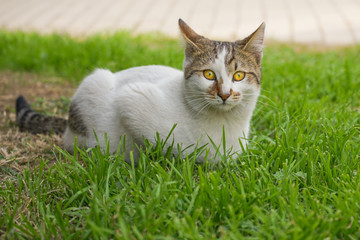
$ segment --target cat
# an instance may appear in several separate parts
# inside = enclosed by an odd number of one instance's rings
[[[206,146],[208,158],[217,163],[220,159],[217,155],[217,149],[212,145],[221,146],[224,130],[226,147],[230,148],[231,152],[241,154],[242,149],[246,149],[251,119],[260,92],[261,80],[261,65],[265,23],[261,24],[257,30],[244,39],[233,42],[213,41],[198,34],[181,19],[178,20],[179,28],[185,40],[185,56],[182,71],[169,67],[156,65],[136,67],[114,73],[104,69],[98,69],[84,79],[74,95],[69,108],[68,120],[42,115],[32,110],[23,96],[19,96],[16,101],[16,121],[21,130],[26,130],[35,133],[47,133],[51,132],[63,134],[63,147],[69,152],[73,151],[76,136],[78,146],[84,147],[105,146],[105,132],[109,141],[110,152],[116,152],[121,138],[125,133],[126,139],[125,148],[127,161],[129,161],[129,152],[134,149],[135,161],[138,153],[133,144],[142,147],[145,138],[155,145],[156,133],[164,140],[173,129],[168,145],[172,143],[179,144],[189,152],[194,151],[195,145]],[[204,156],[199,156],[198,162],[204,161]]]

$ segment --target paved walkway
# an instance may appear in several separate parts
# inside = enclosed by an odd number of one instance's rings
[[[68,33],[75,36],[86,36],[94,33],[109,32],[125,29],[138,33],[157,31],[173,36],[177,36],[179,32],[177,22],[180,17],[201,34],[211,38],[223,40],[234,40],[250,34],[262,21],[266,21],[266,40],[272,39],[283,42],[296,42],[308,44],[319,44],[327,46],[340,45],[360,44],[360,0],[0,0],[0,29],[34,31],[45,33],[55,32],[62,33]]]

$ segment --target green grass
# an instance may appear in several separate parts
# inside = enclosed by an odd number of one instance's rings
[[[0,215],[0,232],[8,238],[14,238],[115,239],[282,239],[360,239],[360,233],[360,66],[359,47],[355,47],[320,53],[311,51],[296,52],[291,47],[276,45],[265,48],[263,64],[262,95],[253,118],[249,150],[235,160],[215,166],[210,164],[196,165],[194,156],[183,159],[161,154],[161,140],[155,147],[149,144],[141,153],[138,168],[124,162],[122,156],[112,155],[99,149],[86,150],[76,149],[75,155],[70,155],[59,149],[53,149],[59,161],[48,169],[46,159],[38,159],[42,162],[37,170],[27,169],[22,173],[15,174],[0,187],[1,210]],[[164,64],[180,68],[182,60],[182,51],[176,41],[162,37],[147,36],[133,37],[127,34],[118,34],[113,37],[95,37],[80,41],[61,36],[39,36],[35,34],[0,33],[0,68],[21,71],[32,71],[64,77],[76,81],[99,65],[114,70],[143,64]]]
[[[152,35],[133,37],[128,33],[124,32],[116,34],[110,37],[102,36],[97,35],[83,40],[75,40],[67,36],[55,35],[40,36],[36,34],[14,33],[0,32],[0,69],[6,69],[18,71],[28,71],[51,75],[60,76],[78,82],[85,76],[96,68],[107,68],[114,71],[140,65],[161,64],[181,68],[182,64],[182,51],[179,41],[159,35]]]

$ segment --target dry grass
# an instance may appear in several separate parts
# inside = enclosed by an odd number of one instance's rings
[[[61,145],[61,136],[55,135],[35,135],[19,131],[15,123],[15,99],[20,94],[24,95],[31,103],[40,97],[44,100],[44,104],[51,114],[65,116],[64,112],[53,105],[49,104],[52,101],[64,96],[70,98],[75,88],[61,79],[52,77],[48,78],[34,74],[26,73],[19,73],[7,71],[1,71],[0,74],[0,144],[0,179],[4,179],[21,171],[25,167],[29,166],[33,167],[37,165],[38,160],[42,157],[52,161],[55,157],[53,150],[53,145]]]

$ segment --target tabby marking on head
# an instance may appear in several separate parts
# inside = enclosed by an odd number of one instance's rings
[[[227,111],[237,106],[246,95],[254,91],[256,95],[260,88],[261,70],[262,45],[264,28],[264,23],[251,35],[243,40],[232,42],[227,42],[213,41],[197,34],[188,26],[180,20],[179,24],[182,32],[187,43],[185,51],[184,70],[185,79],[189,82],[186,85],[188,91],[192,93],[195,91],[203,91],[206,87],[206,94],[204,99],[200,99],[198,104],[192,104],[201,106],[200,110],[202,111],[207,108]],[[211,72],[212,78],[204,77],[208,82],[202,80],[203,71]],[[200,104],[203,100],[208,100],[208,105]],[[188,101],[197,102],[193,98]]]

